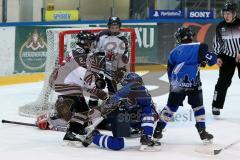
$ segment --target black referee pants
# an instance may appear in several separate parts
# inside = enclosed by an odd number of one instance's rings
[[[224,104],[227,92],[228,89],[231,84],[233,75],[234,75],[235,69],[237,66],[238,70],[238,75],[240,79],[240,63],[236,63],[235,58],[234,58],[227,56],[223,56],[222,58],[223,64],[221,68],[220,66],[219,73],[219,77],[217,83],[215,87],[214,95],[213,99],[212,106],[221,109],[223,109]]]

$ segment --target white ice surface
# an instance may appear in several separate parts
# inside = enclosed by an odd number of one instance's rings
[[[194,118],[189,106],[185,103],[185,107],[181,107],[175,118],[175,122],[170,122],[164,134],[164,138],[162,140],[163,146],[161,151],[157,152],[141,152],[137,151],[139,143],[139,139],[126,139],[125,143],[126,149],[119,151],[112,151],[98,148],[97,146],[93,145],[87,148],[75,148],[62,146],[62,140],[64,133],[52,131],[43,131],[33,127],[24,126],[0,123],[0,160],[14,160],[18,159],[31,160],[44,160],[48,159],[63,160],[118,160],[124,159],[139,160],[147,159],[152,160],[207,160],[211,159],[238,160],[240,159],[240,143],[234,146],[216,156],[212,156],[196,152],[196,149],[206,149],[209,147],[203,145],[194,126]],[[201,76],[203,84],[204,103],[206,110],[207,126],[207,130],[215,136],[214,141],[214,146],[220,147],[228,144],[240,139],[240,81],[236,73],[234,76],[232,84],[228,91],[225,104],[225,108],[222,112],[220,121],[213,119],[211,115],[211,104],[213,95],[214,87],[218,77],[218,71],[202,71]],[[23,117],[18,115],[18,107],[24,104],[35,100],[41,89],[43,83],[28,83],[30,84],[13,85],[0,87],[0,119],[4,119],[25,122],[34,123],[35,119]],[[158,97],[154,97],[153,99],[157,106],[164,106],[166,103],[168,94]],[[167,80],[166,76],[159,78],[162,80]],[[153,86],[149,86],[149,88],[156,88]]]

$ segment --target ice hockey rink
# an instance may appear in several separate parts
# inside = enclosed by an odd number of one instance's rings
[[[207,130],[214,135],[214,144],[210,146],[204,146],[200,140],[199,136],[194,126],[194,118],[189,106],[185,102],[185,107],[181,107],[176,115],[174,122],[170,122],[165,132],[162,141],[162,149],[158,152],[138,152],[139,138],[125,140],[125,149],[118,151],[113,151],[105,149],[101,149],[93,144],[87,148],[75,148],[63,145],[62,139],[65,133],[53,131],[43,131],[34,127],[9,124],[0,124],[0,160],[13,160],[17,159],[32,160],[45,160],[49,159],[64,160],[119,160],[123,159],[140,160],[146,159],[151,160],[177,160],[208,160],[210,159],[225,160],[229,159],[234,160],[240,160],[240,143],[237,144],[215,156],[206,154],[206,151],[217,149],[240,139],[240,82],[237,73],[235,73],[232,84],[228,91],[224,109],[219,120],[215,120],[211,114],[211,105],[214,89],[218,76],[218,70],[205,70],[201,72],[201,77],[203,84],[204,103],[206,111]],[[0,119],[3,119],[33,123],[35,122],[35,118],[27,118],[18,115],[18,107],[36,99],[42,87],[42,81],[36,83],[32,83],[4,86],[0,87]],[[153,99],[156,104],[160,108],[166,104],[168,93],[161,96],[154,96]],[[167,81],[167,76],[165,75],[158,80]],[[159,86],[146,86],[151,90]]]

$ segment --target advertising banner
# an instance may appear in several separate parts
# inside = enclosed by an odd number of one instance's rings
[[[187,16],[187,18],[192,19],[210,19],[214,18],[213,13],[213,11],[209,10],[189,10]]]
[[[187,21],[183,23],[138,23],[134,24],[134,23],[129,24],[127,23],[123,24],[123,27],[134,28],[136,35],[136,63],[141,64],[167,64],[167,60],[170,52],[175,46],[175,41],[174,34],[179,26],[187,26],[191,27],[196,34],[194,41],[208,43],[210,50],[212,47],[216,24],[214,23],[203,23],[189,22]],[[47,50],[46,34],[45,32],[48,27],[16,27],[16,36],[15,59],[15,73],[22,73],[43,72],[45,65]],[[90,26],[94,27],[97,25],[92,25]]]
[[[166,18],[164,19],[175,18],[184,18],[184,12],[181,10],[156,10],[150,9],[149,12],[149,18],[152,19],[162,19]]]
[[[79,13],[78,10],[54,10],[50,11],[46,11],[45,14],[45,21],[75,21],[79,20],[79,15],[78,17]]]
[[[45,68],[46,57],[47,53],[46,30],[46,27],[16,27],[15,44],[16,44],[15,49],[15,68],[14,66],[15,73],[43,72]]]
[[[158,50],[158,41],[159,43],[158,34],[158,29],[157,22],[156,24],[136,25],[130,25],[125,27],[135,28],[136,38],[136,51],[137,55],[136,60],[137,63],[158,63],[159,55],[160,57]]]

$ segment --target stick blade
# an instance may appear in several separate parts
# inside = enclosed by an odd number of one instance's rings
[[[218,149],[215,148],[219,148],[219,146],[215,144],[208,144],[206,145],[201,145],[195,148],[195,152],[202,153],[200,154],[212,155],[216,155],[215,152],[216,151],[217,153]],[[217,154],[219,154],[218,152]]]
[[[214,155],[219,155],[217,154],[221,153],[222,149],[216,149],[218,150],[214,150]]]

